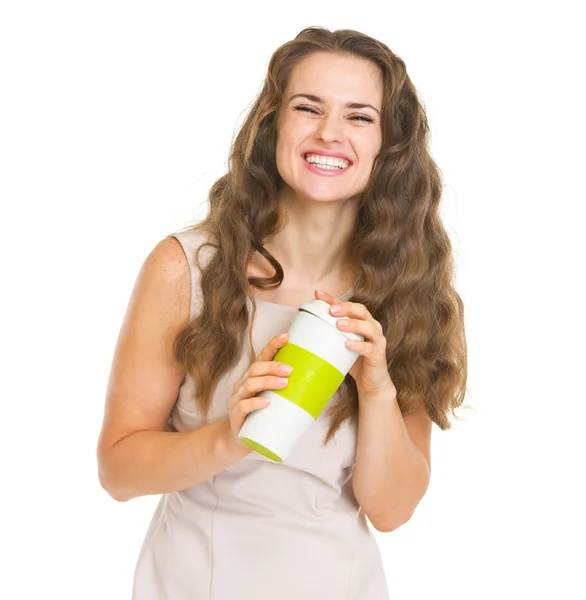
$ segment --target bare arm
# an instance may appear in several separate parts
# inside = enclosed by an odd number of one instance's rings
[[[389,393],[360,402],[359,424],[355,466],[352,482],[355,496],[374,527],[380,532],[390,532],[408,521],[427,490],[430,478],[430,450],[432,422],[424,408],[403,417],[394,390]]]
[[[169,493],[193,487],[219,473],[246,455],[230,445],[228,440],[229,420],[226,419],[186,432],[138,431],[124,438],[110,448],[100,465],[100,482],[113,498],[119,501],[125,501],[143,495]]]
[[[230,435],[230,419],[222,420],[188,432],[170,432],[166,421],[175,403],[185,370],[173,357],[173,343],[177,333],[188,324],[191,288],[189,266],[181,245],[171,236],[161,241],[147,257],[137,278],[121,328],[114,354],[107,391],[104,418],[97,449],[98,469],[101,486],[116,500],[123,501],[142,495],[168,493],[188,488],[203,482],[244,457],[246,453],[234,444]]]

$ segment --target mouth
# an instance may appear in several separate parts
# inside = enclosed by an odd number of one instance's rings
[[[351,160],[336,157],[332,157],[313,153],[304,153],[302,157],[306,166],[308,167],[310,171],[321,174],[334,175],[342,174],[350,168],[353,164]]]

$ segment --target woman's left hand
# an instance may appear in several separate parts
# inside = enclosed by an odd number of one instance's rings
[[[324,301],[331,305],[329,313],[336,317],[349,317],[345,319],[339,319],[337,327],[344,332],[352,332],[364,336],[364,341],[356,340],[347,340],[346,346],[360,355],[348,373],[355,379],[359,395],[365,398],[376,397],[385,394],[396,394],[396,390],[388,372],[386,356],[386,340],[380,323],[374,319],[364,304],[347,301],[338,302],[332,295],[316,290],[315,295],[317,299]],[[335,312],[335,307],[339,307],[339,312]]]

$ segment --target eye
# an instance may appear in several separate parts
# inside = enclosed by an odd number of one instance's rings
[[[373,123],[374,121],[373,119],[362,115],[359,115],[351,117],[352,120],[356,120],[360,121],[364,123]],[[318,114],[318,112],[312,108],[305,106],[298,106],[293,108],[296,111],[303,111],[308,112],[312,114]]]
[[[295,109],[293,110],[300,111],[307,111],[313,114],[318,114],[317,111],[314,110],[308,107],[302,106],[298,106],[293,108]]]
[[[351,118],[354,119],[362,119],[364,123],[365,122],[372,123],[373,121],[373,119],[368,117],[362,116],[355,116]]]

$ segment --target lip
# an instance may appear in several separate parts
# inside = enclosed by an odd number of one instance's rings
[[[340,153],[322,150],[316,149],[310,149],[301,153],[301,157],[305,160],[305,156],[308,154],[314,154],[326,156],[336,158],[340,158],[344,160],[348,161],[350,167],[354,163],[347,155]]]
[[[347,172],[348,170],[352,168],[352,164],[350,164],[344,169],[324,169],[319,167],[314,164],[308,163],[302,155],[302,162],[308,170],[313,173],[321,176],[330,177],[336,177],[341,176]]]

